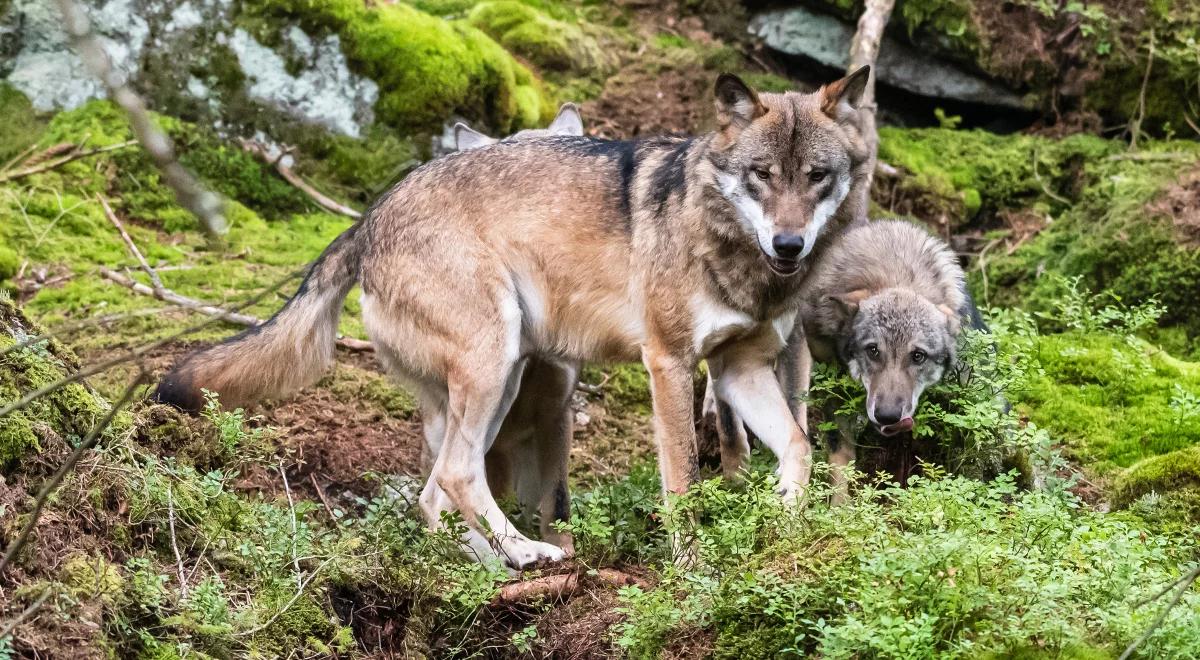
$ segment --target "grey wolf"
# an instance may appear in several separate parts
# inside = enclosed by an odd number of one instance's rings
[[[979,317],[965,292],[965,276],[950,246],[915,225],[897,220],[881,220],[857,225],[836,236],[817,259],[801,288],[798,325],[780,360],[785,389],[795,395],[807,392],[812,360],[841,363],[866,390],[866,414],[871,423],[886,437],[911,430],[915,412],[924,389],[940,380],[955,359],[957,339],[964,317],[971,323]],[[743,465],[749,447],[734,413],[719,408],[722,460],[727,475]],[[845,498],[845,467],[854,457],[853,436],[843,427],[831,448],[835,502]],[[806,408],[801,397],[795,397],[795,413],[805,426]]]
[[[577,107],[572,103],[563,103],[553,121],[544,129],[526,129],[509,136],[503,140],[520,140],[561,135],[570,136],[582,136],[584,132],[582,120]],[[493,138],[471,128],[464,123],[459,122],[454,125],[454,134],[457,150],[467,150],[489,145],[502,140]]]
[[[568,383],[581,362],[641,360],[648,369],[653,401],[653,424],[664,491],[682,492],[694,481],[698,469],[692,407],[692,373],[707,358],[717,394],[779,458],[783,498],[793,501],[810,479],[811,446],[790,410],[771,368],[795,322],[802,278],[834,229],[862,215],[869,154],[858,128],[858,107],[869,71],[866,67],[813,93],[758,94],[736,77],[724,73],[716,81],[717,130],[696,138],[661,137],[629,142],[562,136],[502,142],[446,156],[423,165],[386,193],[316,260],[296,295],[266,324],[185,359],[157,386],[156,398],[190,409],[202,404],[201,387],[219,393],[225,405],[244,405],[263,397],[279,398],[316,380],[332,361],[336,327],[343,299],[356,282],[361,285],[363,322],[382,362],[391,374],[418,395],[433,462],[418,502],[430,527],[441,527],[445,512],[458,511],[469,529],[463,541],[480,556],[495,555],[514,568],[565,557],[570,548],[526,538],[501,511],[488,487],[484,455],[498,438],[533,357]],[[553,515],[566,511],[566,484],[546,484]],[[558,475],[545,453],[535,452],[529,470]]]

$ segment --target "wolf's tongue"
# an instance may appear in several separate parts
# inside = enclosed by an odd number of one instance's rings
[[[898,422],[893,424],[884,426],[880,428],[881,433],[886,436],[892,436],[904,432],[912,430],[914,423],[912,417],[905,417]]]

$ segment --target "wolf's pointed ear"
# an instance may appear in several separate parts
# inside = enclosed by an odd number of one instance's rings
[[[844,78],[822,86],[820,90],[822,111],[832,118],[837,119],[846,111],[857,111],[861,104],[871,70],[870,65],[865,65]]]
[[[834,302],[839,311],[842,315],[842,324],[847,323],[857,315],[860,303],[870,295],[870,291],[863,289],[837,294],[829,294],[828,299]]]
[[[961,328],[961,319],[958,313],[945,304],[940,304],[936,306],[946,317],[948,330],[951,335],[957,335]]]
[[[479,132],[469,127],[461,122],[457,122],[454,127],[454,134],[457,149],[463,151],[495,143],[497,140]]]
[[[569,102],[562,104],[557,115],[548,127],[549,132],[554,135],[583,136],[584,130],[582,119],[579,110],[575,104]]]
[[[731,127],[740,130],[756,119],[766,114],[767,110],[753,90],[737,76],[723,72],[717,79],[715,87],[717,118],[720,129],[725,130]]]

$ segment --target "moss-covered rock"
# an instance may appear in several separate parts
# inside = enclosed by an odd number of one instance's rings
[[[482,2],[472,8],[467,19],[470,24],[484,31],[507,49],[544,69],[588,74],[603,73],[614,65],[613,58],[605,54],[594,38],[587,35],[578,26],[552,18],[532,7],[516,0],[500,0],[492,2]]]
[[[1182,239],[1172,212],[1156,203],[1200,157],[1200,147],[1189,141],[1154,144],[1149,150],[1134,155],[1118,154],[1103,158],[1091,157],[1085,163],[1085,182],[1078,202],[1058,215],[1042,232],[1011,255],[996,255],[987,261],[988,298],[992,304],[1020,305],[1034,312],[1052,313],[1052,302],[1061,292],[1061,280],[1047,275],[1081,276],[1084,288],[1110,292],[1132,304],[1155,297],[1167,308],[1159,324],[1181,329],[1170,347],[1185,356],[1197,354],[1196,338],[1200,336],[1200,301],[1194,293],[1200,289],[1200,249]],[[978,291],[983,286],[982,274],[972,275]]]
[[[887,196],[900,212],[914,214],[953,230],[982,216],[989,217],[1001,209],[1033,206],[1039,203],[1062,208],[1063,197],[1074,194],[1079,173],[1085,165],[1121,149],[1119,143],[1080,133],[1061,140],[1022,135],[1003,136],[980,130],[957,130],[945,128],[910,129],[883,127],[880,131],[879,158],[888,164],[900,167],[904,173]]]
[[[337,33],[351,66],[377,83],[382,90],[375,108],[377,119],[401,129],[429,129],[455,113],[466,114],[502,131],[531,126],[552,117],[555,109],[539,80],[490,37],[463,21],[446,21],[404,4],[382,4],[370,7],[353,0],[289,0],[249,4],[249,15],[296,21],[310,34]]]
[[[39,451],[43,443],[51,440],[75,443],[88,433],[107,411],[108,404],[85,384],[73,383],[57,389],[33,401],[23,408],[0,418],[0,471],[6,471],[32,451]],[[4,293],[0,294],[0,405],[15,401],[27,393],[60,380],[79,368],[72,352],[56,341],[35,343],[19,348],[12,347],[42,333],[24,315]],[[105,433],[117,433],[115,429]]]
[[[1031,420],[1066,441],[1076,458],[1104,474],[1148,457],[1175,452],[1200,444],[1200,412],[1189,406],[1187,396],[1200,394],[1200,364],[1179,361],[1146,342],[1131,343],[1118,335],[1071,332],[1039,337],[1036,352],[1042,371],[1020,395]]]
[[[1114,502],[1120,505],[1127,505],[1134,500],[1149,493],[1165,494],[1179,490],[1200,488],[1200,445],[1195,445],[1165,454],[1145,459],[1135,464],[1119,476],[1113,488]]]
[[[87,600],[98,600],[106,605],[112,606],[124,594],[125,580],[117,566],[100,556],[74,555],[63,564],[60,574],[60,579],[75,598]]]

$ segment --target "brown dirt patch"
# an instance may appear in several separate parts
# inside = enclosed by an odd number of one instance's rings
[[[1200,167],[1196,167],[1184,173],[1155,200],[1146,208],[1152,213],[1168,216],[1172,219],[1178,239],[1183,246],[1200,249]]]
[[[710,106],[712,74],[699,67],[680,70],[667,69],[655,72],[640,65],[623,69],[609,80],[599,98],[585,102],[582,107],[582,114],[591,125],[589,133],[598,137],[613,139],[626,139],[646,135],[669,133],[689,133],[712,122],[713,112]]]

